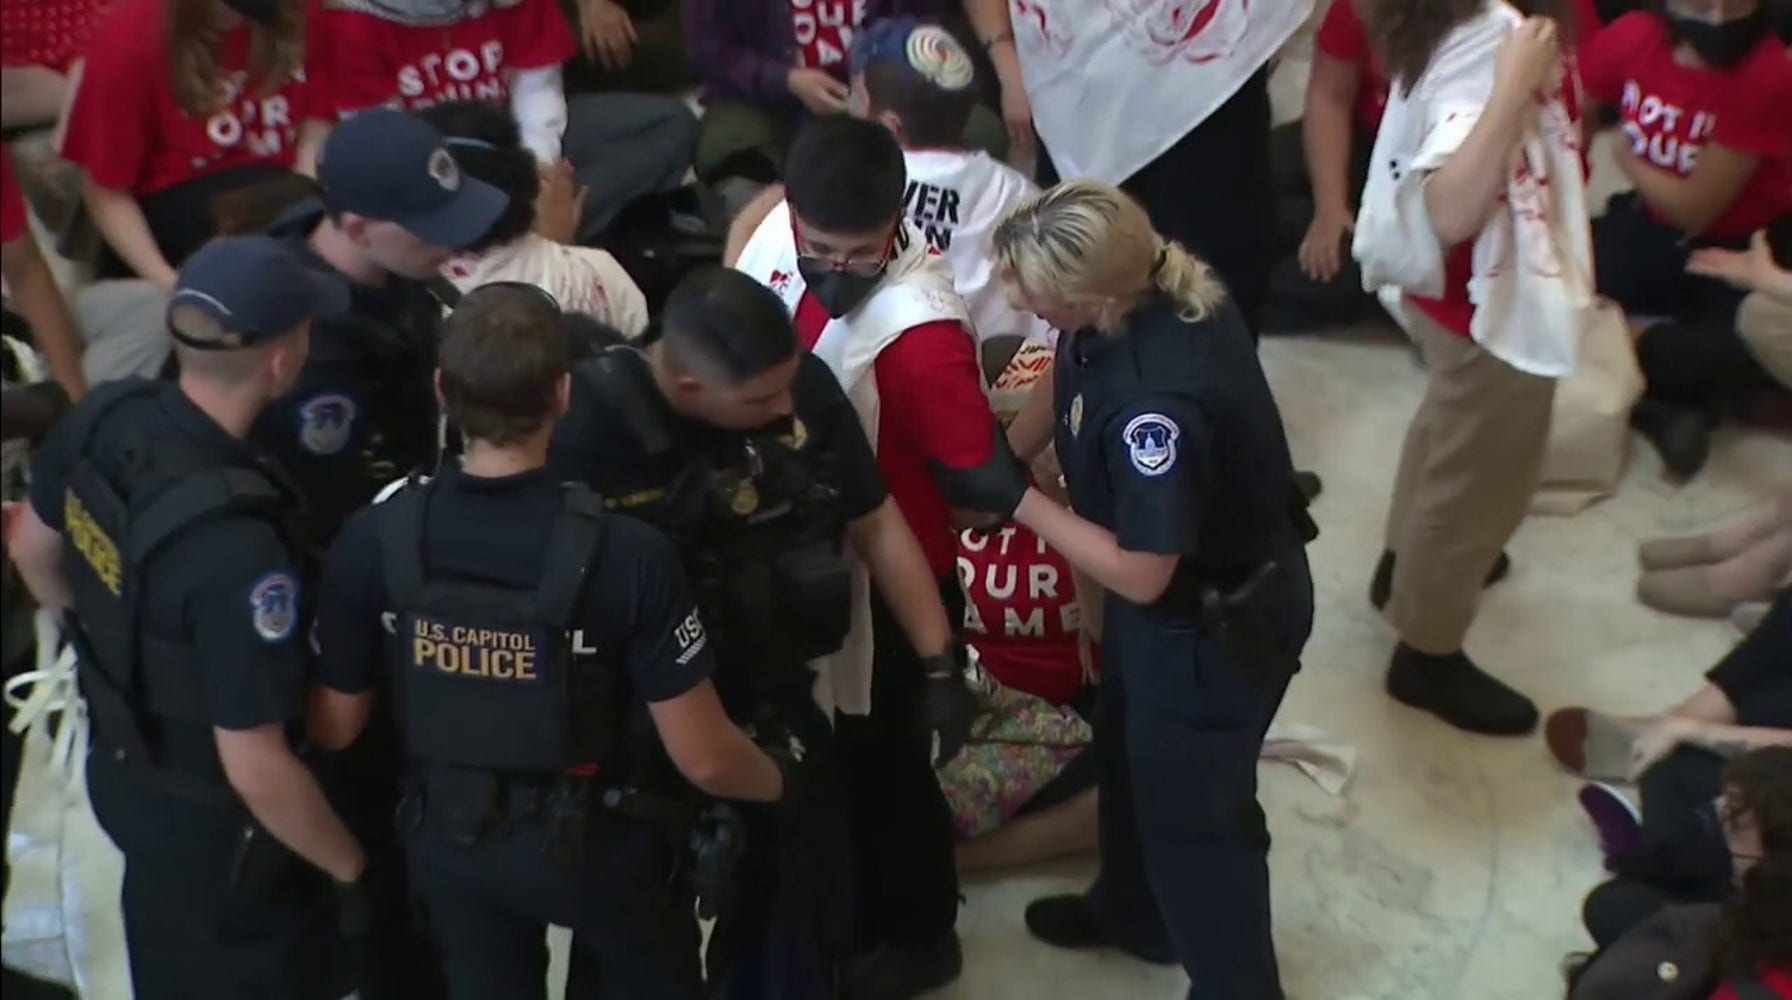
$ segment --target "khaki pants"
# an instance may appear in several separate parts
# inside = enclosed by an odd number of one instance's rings
[[[1439,655],[1460,651],[1487,574],[1524,517],[1542,471],[1556,381],[1521,372],[1412,309],[1409,328],[1423,355],[1428,377],[1427,391],[1408,429],[1394,486],[1385,544],[1396,556],[1391,598],[1385,613],[1405,643],[1423,653]]]

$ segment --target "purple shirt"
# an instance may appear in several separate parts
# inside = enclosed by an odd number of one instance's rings
[[[733,100],[760,106],[800,106],[787,88],[786,77],[797,61],[793,14],[789,0],[685,0],[683,7],[684,35],[689,63],[705,76],[704,100],[709,102]],[[949,0],[865,0],[864,26],[892,16],[912,16],[924,21],[938,22],[949,6]]]

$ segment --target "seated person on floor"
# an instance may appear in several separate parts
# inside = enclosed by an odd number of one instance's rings
[[[217,194],[297,169],[308,173],[329,112],[326,40],[315,0],[118,0],[94,29],[67,117],[61,155],[85,169],[84,198],[90,218],[110,249],[99,270],[101,277],[141,277],[168,291],[182,260],[213,235],[210,203]]]
[[[0,149],[0,274],[7,291],[6,309],[20,318],[53,377],[74,400],[80,398],[86,383],[82,368],[82,344],[75,331],[68,307],[28,225],[28,210],[15,178],[10,150]]]
[[[789,0],[685,0],[685,40],[689,58],[703,76],[705,114],[694,160],[699,180],[715,187],[731,220],[761,187],[779,179],[785,155],[800,126],[809,118],[847,112],[849,96],[848,63],[858,32],[880,18],[909,15],[935,21],[949,6],[937,0],[882,0],[878,2],[831,0],[792,4]],[[985,150],[999,160],[1007,154],[1007,133],[995,113],[978,105],[963,132],[964,145]]]
[[[1689,254],[1702,247],[1743,247],[1755,231],[1792,212],[1792,74],[1785,45],[1774,37],[1763,0],[1662,0],[1661,4],[1621,16],[1599,33],[1583,54],[1581,68],[1588,97],[1610,108],[1620,134],[1612,149],[1618,166],[1636,191],[1616,197],[1593,226],[1597,285],[1643,328],[1637,351],[1649,388],[1633,419],[1656,442],[1670,471],[1683,477],[1697,472],[1705,457],[1706,437],[1722,404],[1754,386],[1759,367],[1734,369],[1734,325],[1742,292],[1687,269]]]
[[[505,108],[478,101],[450,101],[426,109],[418,115],[438,129],[463,172],[507,193],[510,207],[480,243],[453,258],[443,269],[442,274],[460,293],[494,282],[526,282],[548,291],[565,311],[589,315],[634,339],[648,326],[648,306],[640,289],[613,256],[604,250],[574,245],[581,191],[569,175],[557,168],[539,172],[529,151],[523,147],[517,122]]]
[[[1601,940],[1599,951],[1590,956],[1574,956],[1569,962],[1570,1000],[1739,1000],[1743,997],[1792,997],[1792,748],[1774,747],[1750,751],[1729,762],[1722,773],[1720,794],[1710,810],[1732,891],[1726,903],[1659,903],[1645,893],[1619,900],[1615,894],[1594,903],[1604,886],[1588,899],[1587,922],[1596,936],[1612,929],[1595,927],[1595,917],[1632,919],[1629,929],[1613,940]]]
[[[567,92],[628,91],[651,93],[679,93],[695,85],[695,76],[685,52],[682,25],[681,0],[560,0],[580,42],[580,52],[564,65]]]
[[[1038,339],[1050,335],[1049,327],[1035,315],[1016,310],[995,278],[989,240],[994,227],[1009,210],[1039,190],[1030,178],[965,141],[966,127],[977,106],[974,64],[962,46],[945,29],[908,18],[892,18],[875,23],[854,42],[848,107],[854,115],[884,123],[902,146],[907,173],[905,212],[918,230],[953,269],[955,288],[970,310],[977,338],[986,345],[994,338]]]
[[[1092,852],[1096,845],[1097,775],[1089,725],[1096,693],[1100,601],[1083,599],[1100,592],[1030,530],[1010,522],[992,531],[964,530],[959,535],[957,565],[966,598],[964,634],[982,675],[976,687],[985,706],[967,748],[939,771],[960,839],[956,861],[963,872]],[[1006,364],[989,364],[999,372],[991,392],[992,406],[1006,419],[1019,407],[1052,359],[1053,349],[1046,340],[1026,341]],[[1034,470],[1042,491],[1066,503],[1054,457],[1049,450]],[[986,360],[1003,357],[1013,337],[987,344]]]
[[[521,129],[522,143],[546,169],[565,159],[588,190],[576,238],[587,244],[599,238],[623,209],[641,197],[674,191],[684,185],[699,127],[687,105],[670,95],[608,93],[577,95],[569,101],[563,85],[561,65],[577,51],[577,44],[557,0],[510,0],[506,2],[444,5],[421,0],[325,0],[327,25],[336,51],[334,88],[338,113],[345,115],[379,104],[420,110],[445,101],[478,100],[509,107]]]

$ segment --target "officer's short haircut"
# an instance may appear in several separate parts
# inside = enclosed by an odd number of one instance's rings
[[[662,315],[659,335],[672,365],[707,367],[735,383],[749,379],[790,360],[798,353],[798,343],[791,317],[777,294],[742,272],[722,267],[710,267],[691,273],[672,291]]]
[[[909,146],[948,149],[962,146],[964,133],[975,103],[975,90],[969,86],[953,90],[943,88],[920,75],[903,61],[895,59],[879,59],[869,62],[864,71],[864,83],[871,117],[886,111],[896,113]]]
[[[889,225],[901,212],[907,173],[902,151],[894,136],[882,124],[841,114],[810,120],[792,144],[785,167],[784,179],[787,200],[796,214],[813,227],[837,233],[864,233]]]
[[[466,437],[497,446],[511,445],[542,429],[554,415],[558,387],[569,366],[568,343],[562,330],[560,310],[546,291],[509,282],[479,287],[464,296],[444,324],[438,352],[441,391],[447,417]]]
[[[508,108],[485,101],[449,101],[417,111],[418,116],[437,129],[461,170],[468,176],[491,185],[510,195],[508,205],[483,238],[466,250],[471,254],[515,241],[534,229],[535,204],[540,182],[535,158],[522,144],[519,125]]]

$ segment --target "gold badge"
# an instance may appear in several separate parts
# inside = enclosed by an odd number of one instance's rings
[[[745,517],[754,513],[760,505],[760,498],[755,485],[751,479],[743,479],[735,487],[730,497],[730,509],[738,516]]]
[[[1080,393],[1072,398],[1069,409],[1069,427],[1073,437],[1079,435],[1083,416],[1083,398]]]
[[[807,439],[807,429],[799,416],[793,415],[791,419],[791,428],[788,434],[780,436],[781,443],[792,450],[800,450],[805,446]]]

